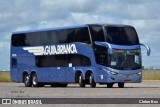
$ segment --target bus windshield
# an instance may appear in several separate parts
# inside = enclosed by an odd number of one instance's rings
[[[123,45],[137,45],[139,44],[139,40],[136,32],[134,28],[129,26],[121,27],[110,26],[106,26],[106,28],[105,28],[107,32],[107,34],[106,38],[107,42],[112,43],[110,44]]]
[[[140,69],[141,67],[141,55],[140,50],[115,50],[114,48],[113,53],[114,54],[110,54],[109,57],[109,66],[112,68],[122,70],[131,70]]]

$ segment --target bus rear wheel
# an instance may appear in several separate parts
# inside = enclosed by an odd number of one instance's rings
[[[120,88],[124,88],[124,83],[118,83],[118,87]]]
[[[32,76],[32,81],[33,87],[43,87],[44,85],[38,82],[37,74],[35,72]]]
[[[82,73],[79,75],[79,86],[81,87],[85,87],[85,81],[84,81]]]
[[[92,72],[89,78],[90,86],[91,87],[93,88],[96,87],[96,83],[95,83],[93,74]]]
[[[114,87],[113,86],[113,83],[107,83],[107,87],[110,88]]]
[[[31,87],[32,85],[31,79],[30,78],[28,74],[25,74],[24,77],[24,83],[25,87]]]

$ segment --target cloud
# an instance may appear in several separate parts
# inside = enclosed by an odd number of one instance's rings
[[[157,60],[160,56],[157,51],[159,47],[160,33],[159,28],[160,30],[160,15],[159,17],[160,9],[160,1],[158,0],[100,0],[44,0],[13,0],[9,1],[5,0],[1,0],[0,3],[1,4],[0,9],[0,37],[1,35],[0,42],[0,54],[2,54],[0,57],[2,60],[0,63],[0,69],[9,69],[9,65],[10,39],[12,32],[26,30],[33,30],[38,29],[55,27],[62,26],[74,25],[88,23],[114,23],[127,24],[131,25],[135,27],[139,35],[140,40],[142,43],[149,44],[152,49],[151,57],[146,57],[145,47],[141,49],[144,51],[143,64],[146,66],[152,66],[152,62],[157,62],[156,65],[160,67],[160,61]]]

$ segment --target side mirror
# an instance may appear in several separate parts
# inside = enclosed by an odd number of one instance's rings
[[[139,43],[141,44],[140,45],[145,47],[147,50],[147,56],[150,56],[151,50],[149,46],[144,44]]]

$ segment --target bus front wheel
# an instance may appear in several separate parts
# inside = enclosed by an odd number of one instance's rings
[[[118,83],[118,87],[120,88],[124,88],[124,83]]]
[[[93,74],[92,72],[89,78],[90,83],[90,87],[94,88],[95,86],[96,88],[96,83],[95,83]]]
[[[31,87],[32,85],[31,79],[30,78],[28,74],[25,74],[24,77],[24,81],[25,87]]]
[[[82,73],[79,75],[79,86],[81,87],[85,87],[85,81],[84,81]]]

